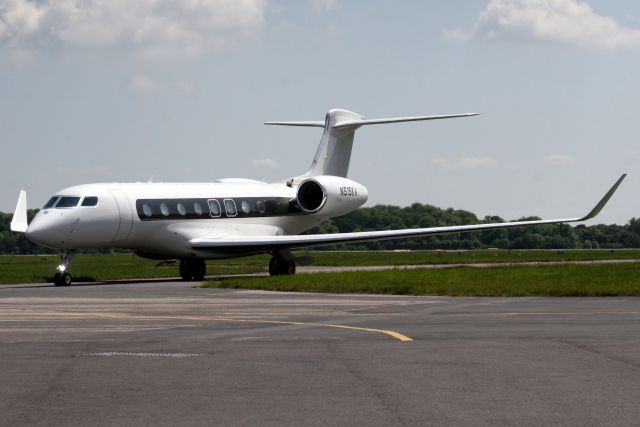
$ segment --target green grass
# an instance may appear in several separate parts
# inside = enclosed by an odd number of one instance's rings
[[[315,258],[314,265],[321,266],[403,265],[416,264],[498,263],[525,262],[572,261],[610,259],[640,259],[640,250],[555,250],[497,251],[484,250],[470,251],[455,251],[367,252],[363,251],[325,252],[295,252],[299,256],[309,255]],[[80,254],[75,257],[71,272],[75,280],[103,280],[178,277],[177,265],[158,265],[157,261],[143,259],[128,253],[119,253],[114,256],[109,254]],[[47,256],[0,256],[0,283],[26,283],[49,282],[59,261],[59,257],[55,255]],[[239,274],[261,272],[266,272],[270,255],[260,255],[251,257],[226,260],[208,261],[207,274]]]
[[[640,264],[611,264],[607,265],[570,265],[531,267],[455,268],[446,269],[392,270],[377,272],[322,273],[288,276],[264,277],[245,279],[236,278],[209,282],[202,286],[241,289],[254,289],[280,291],[418,295],[481,296],[631,296],[640,295]]]
[[[381,251],[313,252],[301,253],[301,255],[312,255],[315,259],[314,265],[322,266],[395,265],[422,264],[492,263],[533,262],[568,261],[583,261],[613,259],[640,259],[640,250],[634,249],[619,249],[615,250],[488,250],[452,251],[420,251],[398,252]]]
[[[178,263],[168,265],[157,261],[144,259],[130,254],[107,255],[103,254],[83,254],[75,257],[70,271],[75,281],[93,281],[123,279],[156,278],[178,277]],[[17,283],[42,283],[50,281],[59,262],[59,257],[54,255],[47,256],[0,256],[0,283],[4,284]],[[244,263],[237,262],[229,264],[228,262],[208,261],[207,274],[239,274],[260,272],[265,270],[264,264]]]

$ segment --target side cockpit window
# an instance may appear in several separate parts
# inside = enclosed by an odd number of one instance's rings
[[[54,196],[49,199],[49,200],[43,207],[43,209],[47,209],[52,208],[59,198],[59,196]]]
[[[98,197],[94,196],[85,196],[81,204],[82,207],[92,207],[97,205],[98,203]]]
[[[62,196],[58,202],[55,206],[55,208],[72,208],[77,206],[80,200],[80,197],[70,196]]]

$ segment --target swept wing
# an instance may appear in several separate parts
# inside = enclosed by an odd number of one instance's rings
[[[190,244],[194,249],[227,250],[237,250],[241,252],[263,252],[308,247],[344,243],[354,243],[375,240],[381,240],[477,231],[483,230],[558,223],[581,222],[594,218],[604,207],[626,176],[624,173],[589,213],[582,217],[555,219],[523,221],[438,227],[376,231],[304,235],[264,236],[214,236],[198,238],[190,240]]]

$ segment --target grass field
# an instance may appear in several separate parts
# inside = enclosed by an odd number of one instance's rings
[[[456,268],[411,270],[393,270],[370,272],[323,273],[288,276],[264,277],[220,280],[208,282],[204,287],[212,287],[285,291],[419,295],[482,296],[640,296],[640,264],[628,264],[588,265],[572,265],[529,267]]]
[[[478,250],[480,251],[423,251],[401,252],[301,252],[295,254],[300,256],[309,255],[315,258],[314,265],[325,266],[400,265],[430,264],[487,263],[573,261],[582,261],[608,259],[640,259],[640,250],[565,250],[561,251],[547,250],[506,251]],[[174,277],[178,276],[177,264],[170,265],[140,258],[129,253],[119,253],[115,255],[105,254],[82,254],[75,257],[71,272],[76,281]],[[57,255],[47,256],[0,256],[0,283],[35,283],[48,282],[51,278],[60,259]],[[251,257],[207,262],[207,273],[211,275],[216,274],[236,274],[266,272],[270,255],[260,255]]]
[[[75,257],[70,271],[74,281],[85,281],[175,277],[179,276],[177,263],[173,264],[160,263],[156,261],[144,259],[130,254],[107,255],[103,254],[83,254]],[[59,256],[0,256],[0,283],[4,284],[19,283],[42,283],[50,281],[59,262]],[[237,262],[223,264],[219,262],[208,262],[207,274],[228,274],[251,273],[265,271],[264,264],[243,263]]]
[[[392,265],[433,264],[484,263],[540,262],[563,261],[584,261],[614,259],[640,259],[640,250],[634,249],[619,249],[617,250],[482,250],[458,251],[410,251],[406,252],[372,251],[316,252],[301,253],[303,255],[308,254],[315,258],[314,265],[326,266]]]

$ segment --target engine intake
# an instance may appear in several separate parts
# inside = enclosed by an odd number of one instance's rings
[[[303,211],[309,213],[315,213],[323,207],[327,199],[327,195],[325,189],[316,181],[312,179],[307,180],[298,185],[297,198],[298,204]]]
[[[297,191],[296,200],[298,205],[303,212],[310,214],[317,214],[321,216],[333,217],[345,214],[354,210],[366,202],[368,195],[366,188],[357,182],[342,177],[330,176],[316,176],[302,181],[297,187]]]

